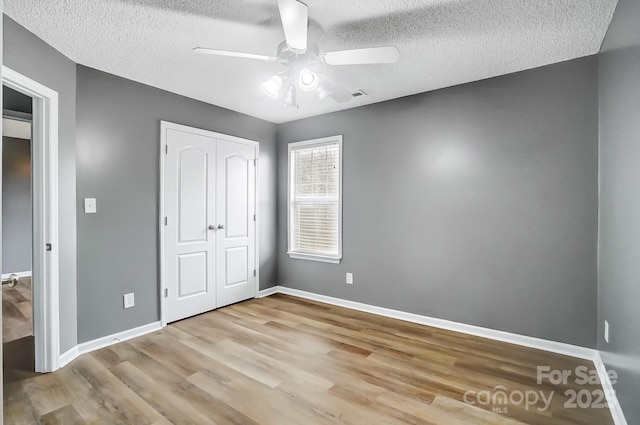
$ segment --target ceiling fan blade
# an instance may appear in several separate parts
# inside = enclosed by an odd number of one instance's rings
[[[328,65],[351,65],[374,64],[379,64],[394,63],[398,61],[400,57],[400,52],[396,46],[384,46],[382,47],[367,48],[359,49],[328,52],[321,55],[321,59]]]
[[[213,49],[197,47],[192,50],[197,53],[214,55],[221,56],[234,57],[248,59],[260,60],[268,62],[275,62],[279,59],[275,57],[253,54]]]
[[[341,103],[347,102],[353,99],[353,95],[329,76],[327,74],[323,73],[320,78],[321,84],[324,88],[330,92],[330,95],[336,102]]]
[[[308,6],[296,0],[278,0],[278,5],[287,44],[294,52],[299,53],[305,52],[307,48],[308,18]]]

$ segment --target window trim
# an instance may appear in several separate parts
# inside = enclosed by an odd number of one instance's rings
[[[343,232],[343,139],[343,135],[338,135],[321,138],[297,142],[292,142],[288,144],[288,149],[287,160],[288,164],[287,207],[287,253],[290,258],[307,260],[338,264],[340,263],[342,258]],[[292,191],[293,187],[292,170],[292,152],[297,149],[334,144],[338,143],[339,155],[338,205],[338,254],[334,256],[297,252],[292,250],[292,233],[291,229],[292,221]]]

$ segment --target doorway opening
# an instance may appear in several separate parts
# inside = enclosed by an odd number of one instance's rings
[[[60,363],[58,271],[58,93],[8,68],[3,66],[2,75],[4,105],[3,118],[4,129],[19,132],[3,134],[3,169],[12,175],[3,173],[2,197],[5,216],[3,220],[3,284],[3,311],[14,314],[11,318],[3,314],[3,331],[5,380],[19,378],[25,374],[50,372],[56,370]],[[15,371],[6,371],[11,366],[17,367]],[[15,100],[4,96],[5,92]]]
[[[32,98],[5,86],[3,86],[2,183],[2,243],[4,248],[2,254],[2,310],[3,320],[2,339],[4,356],[5,382],[12,382],[32,375],[35,371],[35,345],[33,327],[32,262],[32,187],[31,146],[33,102]]]

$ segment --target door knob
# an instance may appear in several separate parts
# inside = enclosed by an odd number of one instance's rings
[[[219,224],[217,228],[222,230],[223,228],[224,230],[224,225],[220,224]]]
[[[212,230],[216,230],[216,226],[211,224],[211,225],[208,226],[208,229],[214,231]]]
[[[6,285],[10,287],[11,288],[13,288],[17,286],[19,282],[19,278],[17,274],[11,274],[7,279],[3,279],[2,282],[2,286]]]

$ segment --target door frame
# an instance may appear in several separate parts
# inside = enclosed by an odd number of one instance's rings
[[[3,65],[2,70],[2,84],[33,98],[32,130],[32,205],[33,215],[32,260],[33,315],[35,350],[35,371],[43,373],[58,370],[60,362],[59,307],[59,259],[58,220],[58,93],[51,89]],[[46,245],[51,244],[52,249],[47,252]]]
[[[255,190],[256,191],[255,202],[256,221],[254,222],[255,230],[255,253],[256,275],[254,293],[254,297],[257,297],[259,290],[260,267],[259,266],[259,225],[260,221],[259,206],[259,180],[258,176],[259,168],[259,142],[234,136],[224,134],[161,120],[160,125],[160,143],[159,147],[160,175],[160,200],[158,222],[160,244],[159,255],[159,299],[162,327],[167,326],[165,292],[167,288],[167,283],[165,273],[165,234],[164,230],[165,226],[165,174],[167,146],[166,139],[166,134],[167,130],[171,129],[223,140],[255,147],[256,153]]]

